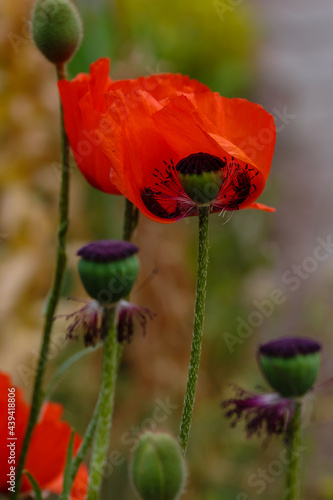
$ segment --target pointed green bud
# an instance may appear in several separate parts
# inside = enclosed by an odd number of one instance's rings
[[[32,26],[32,30],[33,38],[38,48],[49,61],[56,64],[61,64],[66,62],[71,59],[81,42],[82,38],[82,25],[80,17],[75,7],[70,0],[38,0],[33,13]]]
[[[202,153],[194,153],[179,161],[176,168],[180,182],[186,194],[196,203],[200,205],[210,203],[218,196],[224,177],[224,168],[226,165],[226,161],[210,154]]]
[[[78,265],[78,268],[81,280],[88,294],[97,301],[102,304],[109,304],[117,302],[128,295],[132,288],[138,273],[139,265],[139,261],[136,255],[138,249],[136,245],[125,241],[111,240],[100,240],[102,241],[93,242],[80,249],[77,254],[82,257]]]
[[[311,339],[298,337],[292,338],[287,337],[264,344],[259,349],[259,362],[269,384],[281,395],[285,397],[295,397],[302,396],[310,390],[316,380],[320,366],[321,357],[320,355],[321,345],[317,342]]]
[[[139,440],[133,454],[130,473],[133,485],[138,497],[142,500],[177,500],[182,493],[186,477],[184,459],[180,448],[176,440],[170,435],[166,433],[157,433],[147,432],[140,436]]]

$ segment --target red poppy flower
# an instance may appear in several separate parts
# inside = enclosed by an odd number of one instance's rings
[[[274,148],[276,135],[274,118],[259,105],[243,99],[226,99],[199,83],[184,76],[168,74],[115,82],[108,78],[108,61],[102,58],[91,66],[90,75],[80,75],[71,82],[62,80],[59,84],[60,93],[64,108],[65,124],[74,153],[79,150],[80,138],[90,136],[90,161],[83,167],[84,160],[80,160],[79,166],[90,183],[106,192],[113,192],[115,188],[134,203],[144,214],[155,221],[168,223],[190,215],[197,215],[200,203],[209,204],[211,212],[233,211],[244,208],[270,209],[261,204],[254,203],[263,190],[269,174]],[[193,196],[193,189],[206,192],[202,201]],[[193,178],[203,174],[204,184]],[[98,156],[104,158],[99,163],[93,160]]]
[[[32,475],[37,482],[41,490],[61,494],[63,483],[63,474],[66,460],[66,456],[71,434],[71,428],[69,424],[61,420],[63,409],[61,405],[54,403],[46,403],[43,407],[39,421],[34,429],[24,468]],[[19,456],[29,415],[29,405],[24,401],[22,391],[15,386],[15,413],[11,415],[12,407],[8,402],[8,394],[14,394],[8,390],[14,387],[8,375],[0,371],[0,434],[2,438],[0,444],[0,493],[10,494],[10,472],[17,468]],[[81,465],[78,472],[71,490],[71,499],[80,500],[86,498],[88,475],[88,471],[85,465]],[[28,493],[32,491],[32,487],[25,474],[22,479],[20,493]],[[78,450],[81,440],[79,435],[75,433],[74,444],[74,454]],[[14,416],[15,420],[9,419],[9,416]],[[10,449],[9,443],[15,443]]]
[[[100,147],[104,133],[118,134],[118,140],[121,132],[118,126],[115,130],[107,114],[107,106],[105,96],[109,91],[114,92],[120,90],[125,93],[129,107],[136,104],[140,90],[148,92],[158,100],[164,99],[178,91],[189,92],[198,92],[208,90],[205,85],[180,75],[161,75],[133,80],[126,80],[114,81],[109,77],[110,67],[110,60],[103,57],[90,66],[90,74],[79,74],[71,82],[63,80],[58,84],[64,111],[64,118],[66,130],[77,165],[88,182],[96,188],[111,194],[124,194],[124,189],[119,189],[119,182],[116,165],[118,165],[120,151],[116,151],[111,158],[105,155]]]

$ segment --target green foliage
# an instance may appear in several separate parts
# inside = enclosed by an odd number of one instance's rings
[[[252,48],[251,43],[252,29],[246,11],[240,7],[231,10],[222,20],[213,2],[204,2],[200,0],[187,0],[180,2],[173,0],[166,2],[155,2],[151,0],[141,0],[139,10],[136,0],[122,0],[121,5],[136,43],[147,52],[153,54],[158,61],[165,61],[172,71],[178,71],[199,79],[211,85],[214,90],[225,91],[225,69],[230,64],[236,69],[238,64],[243,65],[242,84],[233,78],[233,88],[228,84],[230,92],[235,91],[235,84],[245,90],[247,81],[244,63],[250,56]]]
[[[70,73],[74,75],[79,71],[87,71],[90,63],[100,57],[109,56],[113,61],[113,78],[131,77],[169,71],[186,74],[207,84],[214,90],[226,96],[236,96],[247,95],[254,76],[254,66],[253,62],[256,39],[253,20],[248,10],[241,5],[227,12],[222,20],[215,2],[203,2],[202,0],[157,2],[152,0],[142,0],[139,5],[136,0],[101,1],[92,4],[81,1],[79,6],[83,19],[85,35],[81,48],[70,66]],[[116,65],[121,60],[120,68],[118,77]]]
[[[38,484],[34,478],[28,471],[24,470],[24,473],[28,478],[31,483],[35,497],[36,500],[42,500],[42,493],[40,489]]]

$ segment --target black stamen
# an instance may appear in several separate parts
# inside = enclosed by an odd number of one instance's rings
[[[179,200],[186,197],[178,180],[173,161],[171,159],[169,165],[164,159],[163,162],[167,167],[160,170],[156,167],[152,175],[158,181],[154,183],[154,187],[151,186],[143,188],[140,192],[141,198],[144,204],[151,213],[163,219],[178,219],[184,216],[188,213],[189,207]],[[166,205],[169,209],[165,208]]]
[[[240,205],[252,194],[250,189],[256,188],[251,181],[257,175],[257,171],[251,178],[247,164],[245,169],[240,167],[238,163],[234,162],[230,162],[224,170],[224,177],[218,198],[215,206],[222,210],[233,211],[238,210]]]
[[[162,192],[154,190],[151,188],[145,188],[140,192],[141,198],[143,202],[149,211],[153,214],[161,218],[166,219],[175,219],[181,217],[185,211],[183,207],[182,207],[177,203],[176,207],[172,211],[168,212],[159,202],[156,197],[162,197]]]
[[[175,167],[172,158],[169,163],[163,160],[163,169],[155,168],[152,174],[156,181],[153,185],[142,188],[140,193],[143,203],[152,214],[165,219],[174,220],[191,215],[197,215],[197,203],[186,194],[180,182],[178,175],[195,174],[199,175],[204,172],[221,172],[222,183],[218,194],[212,203],[211,211],[221,210],[232,211],[238,210],[240,205],[257,189],[251,180],[259,173],[248,166],[240,166],[234,158],[230,161],[225,157],[221,158],[207,153],[200,152],[188,156],[179,161]]]

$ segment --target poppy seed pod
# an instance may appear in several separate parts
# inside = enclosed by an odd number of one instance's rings
[[[61,64],[66,62],[71,59],[81,42],[82,36],[82,25],[80,17],[76,9],[70,0],[38,0],[33,13],[32,26],[32,30],[33,38],[38,48],[49,61],[56,64]]]
[[[133,454],[130,473],[131,473],[132,482],[135,490],[141,500],[175,500],[179,498],[182,492],[185,480],[185,465],[181,450],[177,442],[173,437],[166,433],[159,433],[145,432],[139,439]]]
[[[270,385],[281,395],[285,397],[297,397],[302,396],[311,389],[317,377],[321,359],[320,355],[321,345],[316,341],[306,338],[296,338],[284,338],[261,345],[259,349],[259,362],[266,378]]]
[[[81,248],[77,253],[81,258],[78,267],[81,280],[88,294],[94,299],[103,304],[111,304],[117,302],[128,295],[132,288],[138,273],[139,261],[136,255],[138,251],[138,247],[131,243],[125,241],[111,240],[101,240],[89,244]]]
[[[218,196],[223,180],[223,170],[226,166],[227,162],[213,155],[202,153],[196,153],[180,160],[176,167],[176,168],[180,182],[186,194],[197,204],[206,204],[211,202]]]

